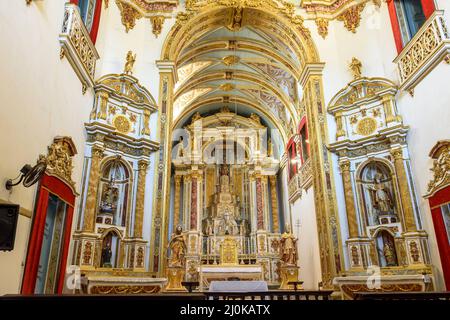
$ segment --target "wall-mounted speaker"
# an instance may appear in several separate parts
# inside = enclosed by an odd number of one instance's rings
[[[20,206],[12,204],[0,204],[0,251],[10,251],[14,249],[14,245],[16,233],[19,211]]]

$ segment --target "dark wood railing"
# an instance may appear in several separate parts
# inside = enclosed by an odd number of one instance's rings
[[[207,300],[330,300],[330,297],[333,291],[332,290],[316,291],[306,291],[303,290],[299,291],[277,291],[255,292],[205,292],[204,294]]]
[[[450,292],[407,292],[403,293],[397,292],[361,292],[354,294],[354,299],[357,300],[439,300],[450,301]]]

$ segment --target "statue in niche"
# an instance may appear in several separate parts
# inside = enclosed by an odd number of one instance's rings
[[[392,178],[390,177],[389,170],[385,165],[377,162],[369,164],[363,171],[363,180],[365,202],[368,215],[368,225],[374,225],[385,224],[397,222],[397,217],[395,211],[395,205]]]
[[[272,140],[269,136],[267,150],[267,155],[268,157],[272,157],[273,155],[273,145]]]
[[[384,243],[383,252],[386,262],[387,266],[395,266],[396,264],[396,260],[395,253],[392,246],[389,242]]]
[[[281,260],[282,261],[284,265],[292,266],[296,266],[297,264],[297,249],[296,244],[297,240],[291,232],[290,226],[286,224],[286,228],[285,231],[282,235],[280,244]]]
[[[186,246],[186,242],[183,234],[182,233],[182,228],[179,224],[176,228],[175,234],[173,235],[171,240],[169,244],[169,247],[171,251],[171,255],[169,259],[169,267],[180,267],[184,266],[185,262]]]
[[[373,207],[377,210],[384,213],[388,213],[392,212],[393,206],[393,202],[388,189],[382,181],[382,173],[377,172],[373,180],[373,185],[369,185],[368,188],[373,191],[371,194],[372,195]]]
[[[107,268],[111,268],[112,266],[111,262],[112,254],[111,245],[109,241],[107,240],[105,245],[102,250],[102,267]]]
[[[134,64],[136,60],[136,54],[133,55],[133,53],[131,50],[127,52],[126,61],[124,69],[124,73],[132,75],[133,74],[133,70]]]
[[[117,204],[119,196],[119,192],[118,188],[114,187],[109,183],[104,186],[101,200],[100,211],[102,213],[113,213],[117,207]]]

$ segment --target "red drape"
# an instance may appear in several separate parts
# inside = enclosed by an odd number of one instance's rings
[[[437,192],[433,197],[429,198],[429,203],[431,208],[431,212],[437,241],[442,266],[447,290],[450,290],[450,246],[445,225],[442,214],[440,206],[450,202],[450,186]]]
[[[49,195],[54,194],[67,203],[68,206],[66,212],[64,231],[63,230],[64,237],[63,248],[60,254],[61,260],[59,271],[59,277],[57,289],[57,293],[62,293],[66,268],[73,216],[73,208],[75,200],[75,195],[70,187],[64,181],[52,176],[44,175],[40,183],[37,202],[33,219],[25,266],[21,294],[33,294],[35,289],[39,264],[41,253],[48,203]]]

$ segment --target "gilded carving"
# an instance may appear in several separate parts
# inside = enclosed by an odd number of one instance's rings
[[[319,35],[321,36],[325,39],[328,34],[328,28],[329,22],[327,19],[321,18],[316,18],[315,21]]]
[[[344,22],[344,26],[350,31],[356,34],[356,30],[358,26],[359,28],[361,17],[361,13],[365,7],[365,3],[361,3],[363,4],[356,5],[348,9],[338,17],[338,20]]]
[[[433,167],[431,170],[433,174],[432,180],[428,183],[427,198],[432,196],[438,191],[450,185],[450,140],[441,140],[433,147],[430,153],[430,156],[433,160]]]
[[[373,134],[376,131],[377,127],[377,121],[373,118],[369,117],[365,117],[358,121],[356,129],[357,133],[361,135],[366,136]]]
[[[163,25],[165,20],[165,17],[163,16],[152,16],[150,18],[152,26],[152,31],[156,38],[161,34]]]
[[[73,168],[72,159],[77,153],[74,143],[70,137],[56,137],[53,142],[48,148],[47,163],[47,173],[54,175],[60,178],[65,181],[74,189],[75,183],[72,179],[72,172]]]
[[[142,14],[132,6],[119,0],[116,0],[116,3],[120,11],[122,19],[122,23],[125,27],[126,29],[127,34],[129,32],[128,31],[134,28],[137,19],[138,19],[142,18]]]
[[[116,115],[115,115],[112,121],[113,126],[114,126],[117,131],[124,134],[128,134],[132,129],[132,125],[130,120],[129,120],[127,116],[120,114]]]

